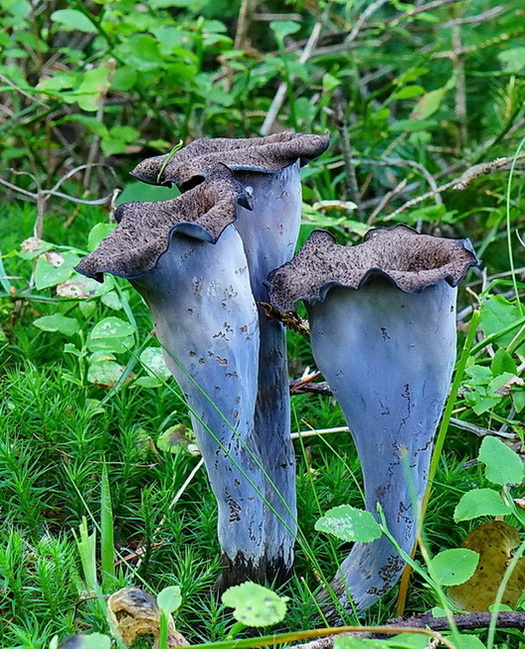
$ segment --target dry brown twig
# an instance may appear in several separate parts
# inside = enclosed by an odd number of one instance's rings
[[[435,196],[436,191],[441,192],[450,189],[461,191],[465,189],[474,179],[480,176],[510,169],[515,157],[513,155],[508,157],[498,158],[490,162],[477,164],[464,171],[460,176],[434,189],[406,202],[400,207],[393,212],[384,217],[385,221],[391,220],[403,211],[420,203],[427,199]],[[525,153],[516,158],[517,164],[521,164],[525,159]]]

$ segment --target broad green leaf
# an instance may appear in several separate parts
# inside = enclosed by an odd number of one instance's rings
[[[123,309],[121,300],[118,294],[114,291],[110,291],[101,297],[101,302],[105,305],[112,309],[119,310]]]
[[[479,560],[479,554],[472,550],[464,548],[457,548],[440,552],[430,561],[431,573],[439,584],[445,586],[451,586],[461,584],[468,580],[474,573]]]
[[[454,520],[458,522],[466,520],[470,520],[482,516],[498,516],[510,514],[513,510],[504,503],[499,493],[492,489],[486,488],[470,490],[462,496],[454,512]]]
[[[103,239],[107,237],[116,227],[116,224],[112,223],[98,223],[90,230],[88,237],[88,250],[91,252],[95,250]]]
[[[370,512],[358,509],[348,505],[342,505],[331,509],[315,523],[315,530],[328,533],[347,542],[355,541],[360,542],[370,542],[380,537],[382,533],[378,524]]]
[[[492,436],[487,436],[483,439],[478,457],[479,461],[486,465],[485,473],[486,477],[490,482],[503,486],[510,484],[522,484],[524,477],[524,471],[523,462],[519,455],[510,448],[501,440]]]
[[[504,70],[513,73],[521,73],[525,68],[525,47],[515,47],[499,53],[497,57],[500,61]]]
[[[78,320],[75,318],[67,317],[60,314],[53,314],[55,315],[44,316],[37,319],[33,322],[35,326],[44,331],[55,332],[57,331],[67,335],[72,335],[79,331],[80,326]]]
[[[288,598],[281,597],[269,589],[251,582],[246,582],[240,585],[229,588],[223,593],[222,598],[223,603],[229,607],[234,608],[233,615],[238,621],[248,626],[260,627],[272,625],[281,621],[285,616],[287,608],[286,602]]]
[[[477,636],[472,635],[468,634],[460,634],[458,639],[455,639],[454,642],[457,649],[486,649],[486,647]]]
[[[110,316],[100,321],[96,324],[91,332],[91,339],[106,338],[124,338],[134,334],[134,328],[130,323],[113,316]]]
[[[334,649],[387,649],[388,646],[385,641],[363,639],[350,636],[339,636],[335,638],[333,645]]]
[[[63,9],[55,11],[51,14],[51,20],[63,29],[67,31],[79,31],[89,33],[97,33],[97,29],[93,22],[83,13],[81,11],[73,9]]]
[[[409,85],[402,88],[394,93],[394,98],[399,99],[408,99],[422,94],[425,92],[424,88],[418,85]]]
[[[181,591],[180,586],[171,586],[165,588],[157,594],[157,603],[160,609],[166,613],[171,613],[178,609],[182,602]]]
[[[410,115],[411,120],[425,120],[439,110],[442,102],[449,88],[446,85],[445,87],[428,92],[420,99]]]
[[[493,375],[496,376],[500,375],[504,373],[509,373],[513,375],[517,375],[517,365],[513,357],[505,349],[499,348],[496,352],[491,362],[491,370]]]
[[[102,361],[94,363],[89,367],[88,374],[88,381],[95,384],[109,387],[114,385],[121,377],[123,369],[119,364],[113,361]]]
[[[111,649],[111,641],[109,637],[105,635],[98,633],[94,633],[83,637],[83,645],[82,649]]]
[[[301,25],[296,22],[288,20],[283,20],[279,21],[271,21],[269,26],[275,34],[278,40],[283,40],[287,36],[297,32],[301,29]]]
[[[158,43],[154,37],[148,34],[135,34],[127,38],[116,48],[116,54],[130,66],[141,72],[145,72],[157,69],[163,67],[164,61],[160,51]]]
[[[38,258],[35,271],[35,285],[38,290],[54,286],[67,280],[74,272],[73,267],[80,261],[78,256],[68,252],[62,254],[52,251],[45,253]]]
[[[171,375],[166,365],[161,349],[157,347],[148,347],[140,354],[140,361],[149,374],[160,379],[168,379]]]
[[[500,295],[493,295],[483,302],[481,309],[481,314],[480,325],[486,335],[496,335],[502,331],[510,328],[510,330],[495,338],[495,344],[501,347],[507,347],[514,338],[520,329],[521,315],[517,305],[510,302]],[[525,345],[521,345],[517,352],[521,354],[525,351]]]

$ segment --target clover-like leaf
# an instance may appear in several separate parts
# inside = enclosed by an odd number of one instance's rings
[[[246,583],[231,587],[224,592],[222,596],[222,600],[225,605],[234,609],[233,614],[238,621],[248,626],[260,627],[267,626],[280,622],[284,617],[286,613],[287,607],[286,603],[288,598],[279,596],[268,588],[259,585],[252,582],[244,582]]]

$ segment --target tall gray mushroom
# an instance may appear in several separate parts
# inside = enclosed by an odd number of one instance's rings
[[[145,159],[131,173],[144,182],[170,185],[175,183],[183,190],[198,184],[220,163],[227,165],[243,185],[251,188],[253,195],[253,210],[238,205],[235,227],[242,237],[248,261],[252,291],[256,302],[267,302],[268,296],[265,281],[269,273],[292,257],[299,233],[301,210],[300,166],[325,151],[329,143],[329,135],[298,134],[291,132],[282,132],[268,137],[243,139],[199,139],[177,152],[169,161],[163,156]],[[295,461],[290,434],[290,406],[285,332],[281,324],[267,318],[259,306],[260,346],[258,369],[258,393],[255,417],[255,435],[260,456],[267,476],[264,495],[271,508],[266,509],[265,536],[269,547],[268,556],[274,557],[274,564],[268,575],[284,576],[292,566],[296,524]],[[225,571],[224,579],[234,573]]]
[[[79,272],[100,280],[104,272],[127,278],[147,302],[167,365],[181,387],[192,412],[193,425],[219,509],[218,532],[221,548],[237,579],[264,578],[270,561],[264,533],[265,505],[261,497],[265,488],[258,447],[254,434],[254,413],[257,394],[257,364],[259,349],[259,327],[257,311],[251,290],[248,266],[241,238],[233,224],[237,202],[245,200],[243,188],[226,167],[222,166],[212,172],[202,184],[175,199],[153,203],[130,203],[119,206],[116,215],[119,225],[103,242],[76,267]]]
[[[403,549],[409,554],[414,544],[420,504],[426,486],[433,439],[447,394],[456,354],[455,288],[466,272],[477,260],[468,240],[451,240],[419,234],[407,226],[370,230],[362,244],[351,247],[339,246],[329,233],[315,231],[298,254],[270,276],[271,303],[283,311],[292,311],[299,299],[305,302],[309,316],[314,357],[343,411],[353,437],[362,467],[367,509],[376,515],[377,504],[381,505],[390,531]],[[349,596],[358,610],[364,611],[396,583],[405,564],[386,537],[382,536],[370,544],[355,544],[331,584],[344,606],[350,607]]]

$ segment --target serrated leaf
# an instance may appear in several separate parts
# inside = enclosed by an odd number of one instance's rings
[[[43,316],[34,321],[33,324],[41,330],[52,332],[60,332],[66,335],[72,335],[79,331],[80,326],[77,319],[75,318],[66,317],[60,314],[53,314],[55,315]]]
[[[472,550],[464,548],[457,548],[440,552],[430,561],[431,573],[437,582],[444,586],[451,586],[461,584],[468,580],[474,573],[479,560],[479,554]]]
[[[481,516],[496,516],[507,515],[511,513],[512,509],[504,503],[499,493],[492,489],[484,488],[482,489],[475,489],[468,492],[463,495],[455,509],[454,514],[454,520],[457,522],[474,519]]]
[[[166,613],[171,613],[178,609],[182,603],[182,599],[180,586],[171,586],[165,588],[157,594],[157,603],[160,609]]]
[[[260,627],[272,625],[278,623],[285,617],[287,608],[287,598],[281,597],[269,589],[252,582],[246,582],[240,585],[229,588],[223,593],[222,598],[223,603],[229,607],[234,608],[233,615],[238,621],[248,626]]]
[[[315,523],[315,530],[328,533],[347,542],[357,541],[365,543],[370,542],[380,537],[382,533],[378,524],[370,512],[358,509],[348,505],[342,505],[331,509]]]
[[[485,476],[491,482],[503,486],[510,484],[522,484],[524,477],[524,471],[523,462],[519,455],[510,448],[501,440],[493,436],[487,436],[483,439],[478,457],[479,461],[485,464]]]

